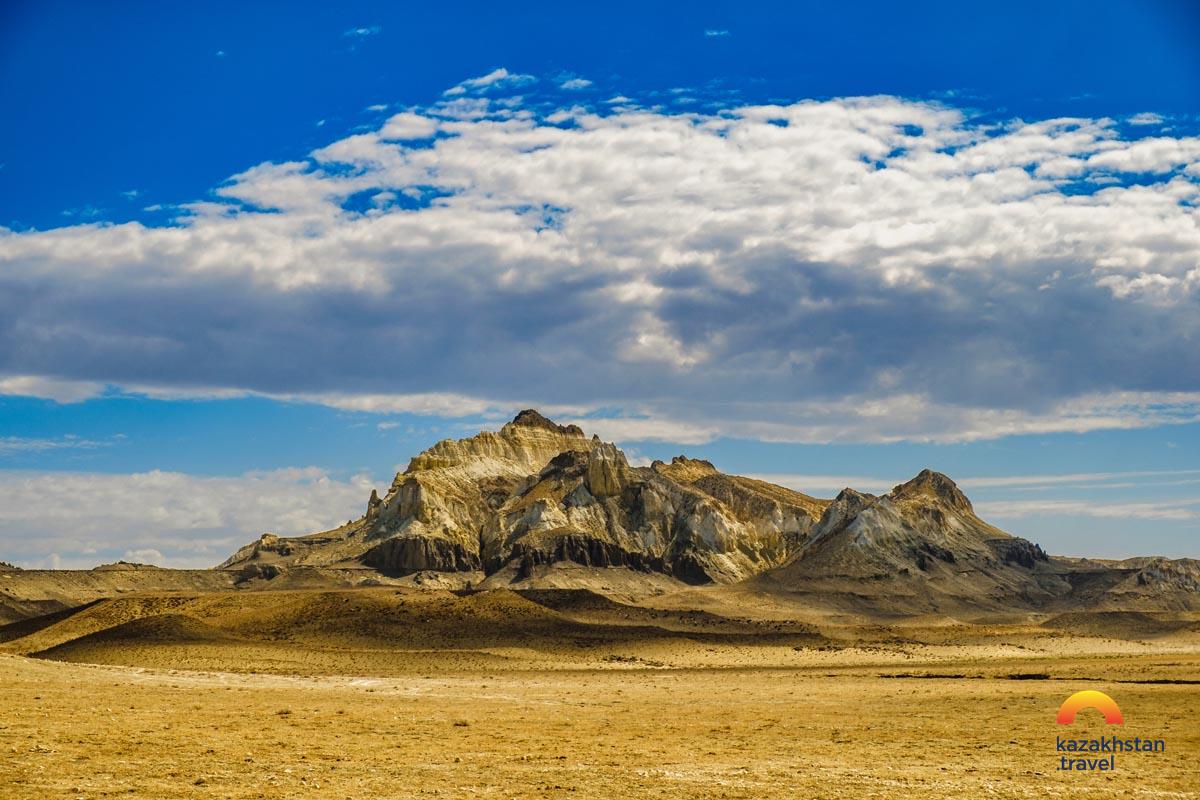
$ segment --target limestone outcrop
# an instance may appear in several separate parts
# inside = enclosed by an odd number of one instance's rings
[[[220,565],[245,581],[270,581],[298,570],[375,570],[389,578],[411,577],[416,583],[458,576],[462,584],[492,587],[576,580],[580,568],[622,568],[602,581],[639,582],[646,586],[745,582],[747,588],[849,612],[912,614],[1091,608],[1200,610],[1200,561],[1153,558],[1107,561],[1051,557],[1035,543],[1011,535],[980,519],[953,479],[928,469],[880,496],[844,489],[831,502],[745,476],[723,474],[711,462],[683,457],[633,467],[620,449],[571,425],[560,425],[529,409],[496,431],[440,442],[411,459],[383,496],[372,490],[363,516],[336,529],[297,538],[266,533]]]
[[[397,575],[425,571],[527,574],[536,566],[567,560],[581,565],[661,572],[691,583],[740,581],[790,560],[824,509],[824,502],[771,484],[721,473],[710,464],[681,457],[646,467],[631,467],[622,451],[572,425],[558,425],[534,410],[524,410],[497,432],[483,432],[467,439],[442,441],[413,458],[382,498],[373,490],[363,517],[337,529],[304,537],[282,538],[269,533],[238,551],[221,568],[286,569],[295,566],[366,566]]]

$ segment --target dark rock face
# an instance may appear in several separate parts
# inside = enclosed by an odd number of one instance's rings
[[[953,564],[956,560],[954,553],[947,548],[928,542],[922,542],[913,549],[913,557],[919,569],[925,572],[930,566],[929,558],[935,558],[943,562]]]
[[[638,551],[629,551],[616,544],[602,541],[583,535],[568,534],[558,538],[549,547],[537,547],[521,544],[513,547],[509,560],[515,560],[520,565],[518,575],[525,578],[533,567],[563,561],[569,561],[585,566],[608,567],[625,567],[644,572],[666,572],[662,558]],[[498,570],[501,565],[493,562],[490,572]]]
[[[996,554],[997,558],[1007,564],[1018,565],[1027,569],[1033,569],[1038,562],[1049,562],[1049,557],[1040,546],[1027,540],[1013,537],[1009,539],[989,539],[988,544]]]
[[[243,567],[240,573],[238,583],[256,579],[271,580],[286,572],[285,568],[274,564],[250,563]]]
[[[518,413],[512,421],[513,425],[528,427],[540,428],[568,435],[584,436],[583,430],[577,425],[560,426],[533,409],[527,409]]]
[[[692,553],[684,552],[673,554],[670,564],[670,575],[686,583],[694,585],[700,585],[712,582],[705,564]]]
[[[430,537],[394,537],[383,541],[368,550],[362,558],[364,564],[374,567],[385,573],[401,575],[427,570],[452,572],[477,570],[481,568],[477,554],[466,551],[458,542]]]

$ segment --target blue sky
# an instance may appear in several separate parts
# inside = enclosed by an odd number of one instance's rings
[[[603,10],[343,4],[328,6],[12,3],[0,17],[0,365],[0,561],[81,567],[124,557],[171,565],[207,566],[264,529],[298,534],[358,515],[368,493],[432,441],[493,426],[530,404],[619,442],[640,460],[686,453],[828,497],[844,484],[879,492],[928,465],[958,478],[986,518],[1062,554],[1200,556],[1200,232],[1195,204],[1200,197],[1200,9],[1193,2],[1017,3],[983,12],[954,3],[897,4],[606,4]]]

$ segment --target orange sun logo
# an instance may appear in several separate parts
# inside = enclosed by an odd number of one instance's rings
[[[1069,724],[1073,723],[1078,712],[1086,708],[1095,708],[1101,712],[1107,724],[1124,724],[1123,714],[1113,699],[1103,692],[1092,690],[1086,690],[1074,693],[1060,706],[1056,720],[1058,724]]]

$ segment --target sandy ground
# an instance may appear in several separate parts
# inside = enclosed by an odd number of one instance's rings
[[[77,664],[0,655],[0,798],[50,798],[724,798],[1065,797],[1200,798],[1200,685],[1146,682],[1200,680],[1200,658],[1193,648],[1105,647],[1089,639],[1093,652],[1079,657],[1048,650],[1008,653],[949,646],[905,654],[868,648],[763,649],[748,669],[744,652],[703,648],[709,661],[649,668],[642,662],[608,660],[588,668],[522,669],[512,655],[497,666],[440,671],[432,658],[417,671],[389,677],[306,677]],[[1056,735],[1105,735],[1165,738],[1167,752],[1118,755],[1116,772],[1082,774],[1057,771]],[[1068,694],[1082,688],[1101,688],[1119,701],[1127,720],[1118,730],[1087,711],[1071,729],[1054,724],[1055,710]],[[1037,670],[1057,680],[1015,680],[993,676]],[[985,676],[960,678],[880,677],[900,674]],[[771,665],[792,657],[793,666]]]

